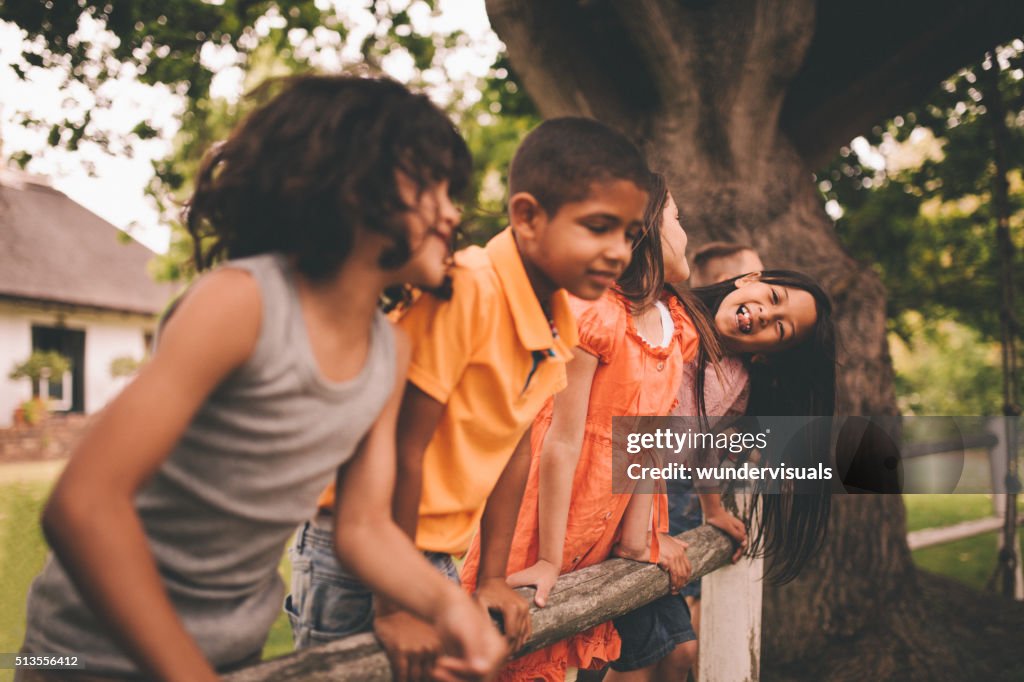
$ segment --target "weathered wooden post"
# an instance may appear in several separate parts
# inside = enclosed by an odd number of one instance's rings
[[[759,680],[761,640],[763,558],[752,558],[744,556],[737,564],[724,567],[707,575],[702,584],[699,671],[700,682],[755,682]],[[737,495],[736,499],[741,511],[745,511],[750,502],[750,495]]]

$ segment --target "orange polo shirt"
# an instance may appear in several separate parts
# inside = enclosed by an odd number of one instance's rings
[[[447,302],[429,294],[420,296],[398,323],[409,335],[414,345],[407,379],[447,407],[424,454],[422,491],[416,542],[420,549],[461,555],[466,551],[490,494],[516,446],[547,400],[566,385],[565,363],[569,361],[578,342],[575,320],[566,291],[555,292],[549,304],[557,338],[528,279],[510,228],[496,235],[485,247],[471,247],[456,253],[451,275],[453,296]],[[321,496],[321,506],[333,507],[333,494]]]

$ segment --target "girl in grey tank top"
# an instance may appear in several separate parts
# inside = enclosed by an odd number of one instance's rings
[[[77,656],[80,673],[198,681],[258,656],[285,594],[276,568],[295,526],[315,514],[317,495],[338,475],[337,553],[369,586],[436,624],[483,675],[496,666],[505,650],[482,611],[431,567],[390,519],[395,422],[409,349],[376,305],[385,287],[406,284],[434,287],[443,283],[457,213],[448,196],[448,186],[461,187],[468,171],[468,151],[447,118],[426,99],[388,80],[308,76],[288,80],[282,93],[252,113],[203,163],[187,223],[197,244],[197,265],[206,268],[226,253],[236,257],[200,279],[164,316],[154,357],[127,389],[105,409],[73,455],[44,513],[44,528],[54,551],[30,589],[24,651],[34,655]]]

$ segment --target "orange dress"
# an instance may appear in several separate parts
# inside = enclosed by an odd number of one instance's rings
[[[610,291],[595,302],[572,301],[578,320],[580,347],[600,360],[592,384],[581,453],[574,476],[561,571],[565,573],[599,563],[609,558],[630,495],[612,493],[612,416],[667,415],[675,405],[685,363],[694,359],[699,341],[693,324],[675,297],[665,298],[675,328],[668,346],[653,348],[637,332],[625,298]],[[608,622],[508,663],[497,678],[503,680],[538,680],[561,682],[568,667],[587,668],[600,667],[619,656],[621,643],[612,623]],[[534,422],[531,436],[532,462],[507,566],[507,575],[535,564],[539,549],[538,488],[540,447],[551,423],[553,400],[548,401]],[[467,590],[475,589],[480,553],[478,536],[473,542],[462,570],[462,581]],[[667,531],[667,499],[662,493],[655,504],[655,520],[660,530]]]

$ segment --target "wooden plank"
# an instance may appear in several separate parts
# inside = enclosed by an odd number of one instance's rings
[[[534,631],[522,653],[536,650],[600,623],[628,612],[670,592],[668,576],[655,565],[620,559],[612,559],[591,567],[561,576],[552,591],[545,608],[530,607]],[[227,675],[223,679],[232,682],[270,682],[346,680],[365,682],[392,680],[387,659],[372,634],[363,634],[304,650]],[[687,553],[692,565],[694,579],[731,564],[733,542],[717,529],[705,525],[678,536],[690,544]],[[532,603],[534,588],[520,588],[519,592]]]
[[[1002,517],[985,517],[985,518],[967,521],[945,527],[924,529],[910,532],[907,537],[909,546],[911,550],[947,543],[1001,529],[1003,525]]]
[[[981,448],[991,448],[997,444],[997,437],[990,433],[964,435],[962,439],[952,439],[940,441],[922,443],[918,442],[904,444],[901,448],[900,454],[903,459],[908,459],[951,452],[962,452],[970,449]]]

